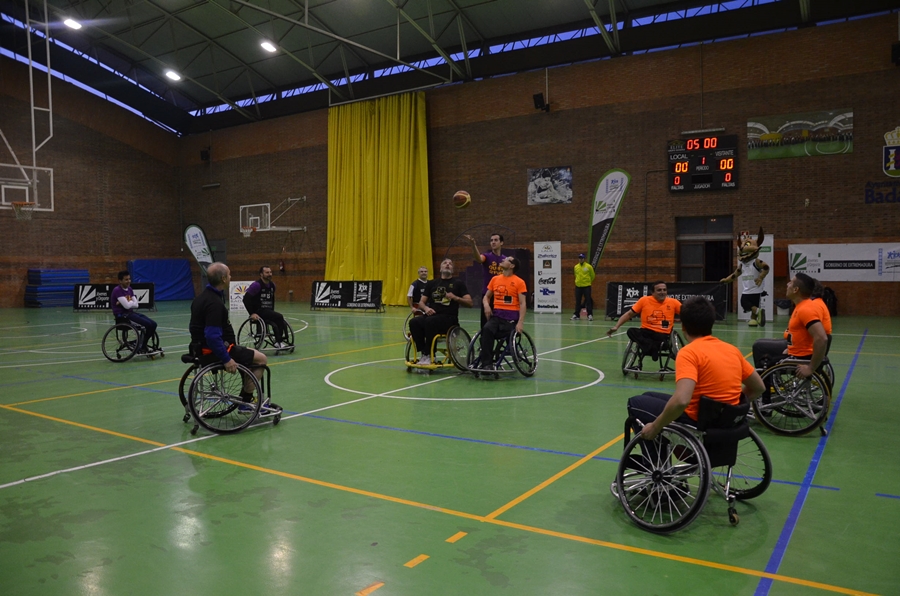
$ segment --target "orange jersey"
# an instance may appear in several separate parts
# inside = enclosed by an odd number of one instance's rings
[[[808,330],[810,326],[816,323],[822,323],[820,309],[814,302],[821,302],[824,308],[824,302],[817,300],[804,299],[796,305],[790,319],[789,324],[784,336],[788,341],[788,355],[793,356],[807,358],[813,354],[813,339]]]
[[[820,320],[824,328],[827,335],[832,335],[832,322],[830,313],[823,299],[812,299],[813,304],[818,310],[820,316]]]
[[[509,310],[518,312],[520,307],[519,295],[526,293],[526,285],[524,281],[516,275],[512,275],[508,277],[501,275],[491,278],[487,289],[493,292],[493,310]]]
[[[682,379],[690,379],[696,382],[691,400],[685,411],[690,418],[697,420],[701,395],[731,405],[739,405],[742,388],[742,382],[756,370],[737,348],[712,336],[705,336],[694,340],[679,350],[676,359],[676,382]]]
[[[681,306],[681,302],[676,299],[668,297],[661,303],[652,296],[644,296],[635,303],[630,309],[636,313],[641,315],[641,327],[660,333],[668,334],[674,330],[675,315],[680,314]]]

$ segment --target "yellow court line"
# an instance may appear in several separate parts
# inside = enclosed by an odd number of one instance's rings
[[[44,419],[61,423],[118,437],[127,439],[160,447],[165,447],[166,444],[105,429],[68,420],[63,419],[39,413],[20,409],[9,405],[0,405],[1,408],[16,412],[33,416]]]
[[[355,593],[355,596],[367,596],[371,594],[386,584],[383,582],[376,582],[365,588]]]
[[[487,515],[484,519],[491,520],[525,500],[577,468],[611,446],[622,440],[624,434],[620,434],[619,436],[613,439],[571,465],[541,483],[528,491]]]
[[[465,532],[459,531],[461,532],[458,532],[452,536],[445,540],[445,542],[451,543],[455,543],[456,542],[467,535],[467,533]]]
[[[404,564],[405,567],[412,568],[416,566],[429,558],[429,556],[424,554],[420,554],[420,555],[411,560]]]

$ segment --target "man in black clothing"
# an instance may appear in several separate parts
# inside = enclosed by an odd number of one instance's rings
[[[410,333],[417,349],[422,355],[418,363],[424,365],[431,364],[431,356],[430,352],[433,339],[436,335],[446,334],[449,329],[458,324],[458,312],[460,303],[471,308],[473,301],[465,284],[461,279],[453,277],[453,263],[451,259],[446,259],[440,263],[440,278],[427,282],[420,298],[419,309],[426,315],[413,318],[409,324]]]
[[[264,324],[270,324],[273,330],[275,341],[275,347],[280,349],[290,347],[284,342],[286,323],[283,316],[274,310],[275,304],[275,285],[272,281],[272,271],[270,267],[262,266],[259,270],[260,278],[248,287],[243,298],[243,303],[251,318],[258,320],[262,319]]]

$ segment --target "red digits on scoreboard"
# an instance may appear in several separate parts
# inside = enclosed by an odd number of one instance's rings
[[[717,137],[703,138],[703,145],[704,149],[709,149],[717,147],[717,141],[718,141]]]
[[[724,181],[727,182],[731,182],[732,178],[732,173],[730,172],[726,172],[725,174]]]
[[[680,185],[681,183],[681,177],[679,176],[675,176],[674,179],[674,184],[676,185]]]
[[[719,170],[730,170],[734,168],[734,158],[728,158],[720,160],[719,165]]]
[[[688,139],[687,142],[687,150],[695,150],[700,148],[700,144],[699,139]]]

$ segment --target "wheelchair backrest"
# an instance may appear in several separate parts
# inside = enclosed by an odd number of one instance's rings
[[[709,429],[728,429],[736,427],[745,422],[750,408],[750,402],[742,395],[739,405],[730,405],[710,398],[706,396],[701,396],[697,424],[697,428],[702,431]]]

